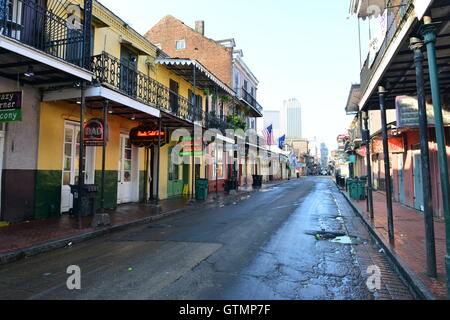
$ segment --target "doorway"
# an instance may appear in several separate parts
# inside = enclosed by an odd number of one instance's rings
[[[134,183],[136,180],[134,171],[136,166],[135,164],[136,156],[135,151],[132,145],[128,134],[120,134],[120,150],[119,159],[118,182],[118,190],[117,203],[120,204],[128,203],[136,201],[134,194],[134,190],[135,188]]]
[[[73,194],[72,196],[70,185],[74,185],[78,184],[79,172],[79,158],[80,136],[80,127],[79,123],[71,122],[67,121],[65,124],[63,154],[62,188],[61,189],[61,213],[68,213],[73,207]],[[95,180],[95,147],[86,147],[84,160],[85,162],[85,184],[93,184]]]
[[[417,210],[424,211],[424,207],[423,186],[422,165],[421,156],[421,152],[419,151],[415,151],[413,152],[414,162],[414,189],[415,207]]]
[[[401,204],[405,204],[405,197],[404,178],[404,159],[403,154],[398,154],[398,179],[399,197],[399,201]]]
[[[120,89],[128,95],[134,97],[136,96],[137,92],[137,61],[138,57],[135,53],[123,46],[121,48],[121,60],[120,83]]]

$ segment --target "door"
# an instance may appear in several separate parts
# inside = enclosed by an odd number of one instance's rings
[[[121,80],[120,85],[120,89],[124,92],[130,96],[135,97],[137,92],[137,55],[125,47],[121,46],[121,69],[120,74]]]
[[[399,202],[403,204],[405,204],[405,198],[404,179],[404,161],[403,154],[399,154],[398,157],[398,176],[399,196]]]
[[[177,115],[178,113],[179,106],[178,105],[178,97],[179,85],[176,81],[170,80],[170,87],[169,100],[170,108],[173,113]]]
[[[80,132],[80,127],[78,123],[66,122],[64,135],[63,158],[62,187],[61,190],[61,213],[69,212],[73,207],[73,194],[72,196],[70,185],[74,185],[78,184],[79,172],[79,154]],[[93,184],[95,180],[95,148],[91,147],[87,147],[85,150],[85,184]]]
[[[118,195],[117,200],[118,204],[128,203],[132,202],[132,198],[133,186],[132,187],[133,157],[132,146],[128,135],[121,134],[120,139],[120,151],[119,160],[118,183]]]
[[[423,183],[422,170],[421,156],[420,151],[417,151],[413,153],[414,157],[414,189],[415,203],[415,207],[417,210],[424,211]]]
[[[2,216],[1,213],[1,206],[2,184],[3,166],[3,162],[4,144],[4,131],[2,130],[2,124],[0,124],[0,164],[0,217]]]

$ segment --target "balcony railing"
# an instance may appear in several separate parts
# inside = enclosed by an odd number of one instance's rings
[[[83,34],[82,30],[70,28],[66,20],[30,0],[0,0],[0,34],[7,37],[18,41],[55,57],[59,58],[76,65],[81,66],[82,62],[83,38]]]
[[[212,114],[208,114],[199,106],[194,106],[194,102],[181,96],[147,75],[133,68],[107,53],[103,53],[92,58],[92,70],[94,74],[93,79],[94,83],[105,85],[131,98],[141,102],[158,108],[162,111],[191,122],[200,122],[204,127],[211,128],[226,128],[225,120]]]
[[[387,30],[385,38],[373,62],[369,61],[370,56],[367,58],[361,71],[361,92],[364,94],[368,87],[373,76],[380,64],[387,50],[409,16],[413,10],[412,0],[392,0],[387,3]]]
[[[246,101],[248,103],[259,112],[261,113],[263,112],[263,108],[262,107],[253,96],[249,93],[243,88],[242,89],[242,99]]]

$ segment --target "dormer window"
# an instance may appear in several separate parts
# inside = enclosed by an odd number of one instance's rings
[[[186,48],[185,40],[180,40],[176,41],[176,50],[182,50]]]

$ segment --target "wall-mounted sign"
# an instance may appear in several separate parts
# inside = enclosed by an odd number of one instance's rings
[[[96,118],[90,120],[84,124],[83,133],[84,131],[84,142],[85,146],[90,147],[95,147],[102,146],[104,145],[106,141],[105,136],[105,130],[104,126],[103,121],[102,119],[96,119]]]
[[[22,111],[21,113],[22,105],[22,92],[9,92],[7,93],[0,93],[0,122],[11,122],[22,121]]]
[[[138,127],[134,128],[130,131],[130,140],[132,144],[138,147],[145,147],[158,146],[160,141],[162,147],[167,143],[169,134],[167,130],[163,129],[160,131],[157,125],[143,125]]]
[[[362,157],[366,157],[367,155],[367,150],[366,146],[362,146],[362,147],[356,150],[356,153]]]
[[[406,96],[397,96],[396,99],[397,125],[398,128],[411,127],[418,127],[419,125],[418,101],[416,97]],[[428,123],[429,126],[435,126],[434,115],[434,109],[432,103],[427,103],[426,108]],[[450,110],[444,105],[442,109],[443,120],[445,125],[450,125]]]
[[[404,148],[404,143],[403,138],[399,137],[392,137],[394,138],[389,138],[388,141],[389,153],[402,153],[405,151]],[[380,138],[373,140],[373,153],[379,153],[379,154],[383,153],[383,140]]]

